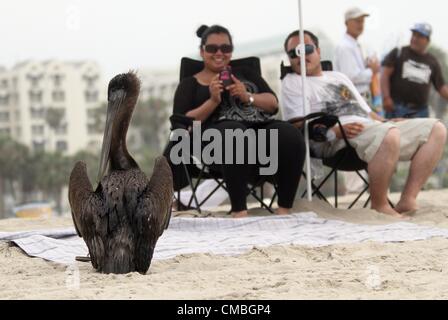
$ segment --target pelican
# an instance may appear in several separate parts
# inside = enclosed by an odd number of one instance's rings
[[[173,192],[172,172],[165,157],[156,158],[152,177],[149,181],[127,150],[126,136],[131,118],[139,95],[140,81],[133,72],[115,76],[109,83],[107,115],[101,154],[97,188],[94,190],[88,177],[85,162],[78,161],[71,172],[69,184],[69,201],[75,227],[78,234],[85,242],[88,248],[92,265],[98,272],[123,274],[136,271],[145,274],[149,268],[157,240],[168,226],[170,218]]]

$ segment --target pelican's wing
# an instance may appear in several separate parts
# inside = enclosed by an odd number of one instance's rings
[[[99,195],[93,192],[93,189],[87,174],[86,165],[84,162],[78,161],[72,171],[70,176],[69,187],[69,200],[72,216],[78,235],[84,239],[88,247],[93,266],[97,268],[99,262],[103,261],[104,250],[102,238],[107,232],[105,229],[106,224],[101,222],[102,216],[104,216],[105,210],[104,202]]]
[[[165,157],[156,158],[153,173],[144,191],[137,207],[135,218],[134,231],[137,237],[136,248],[136,270],[144,274],[149,267],[157,240],[168,226],[170,219],[173,194],[173,188],[172,171]]]

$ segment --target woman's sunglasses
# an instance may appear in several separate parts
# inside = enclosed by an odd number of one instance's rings
[[[299,44],[296,48],[292,49],[287,52],[287,55],[292,59],[299,57],[300,57],[300,46]],[[315,48],[315,46],[311,44],[305,44],[305,55],[308,55],[314,52]]]
[[[204,50],[208,53],[214,54],[218,52],[219,49],[222,53],[227,54],[233,52],[233,46],[229,44],[218,45],[214,44],[209,44],[204,46]]]

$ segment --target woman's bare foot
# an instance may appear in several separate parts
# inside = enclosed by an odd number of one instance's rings
[[[236,212],[232,212],[231,214],[233,218],[240,218],[247,217],[248,215],[247,210],[243,210],[243,211]]]
[[[290,214],[290,209],[285,208],[281,207],[280,207],[276,209],[275,213],[278,215],[285,215]]]
[[[375,210],[381,213],[382,213],[398,218],[403,219],[407,219],[407,217],[398,212],[388,204],[387,205],[379,206],[376,207],[372,206],[371,209]]]

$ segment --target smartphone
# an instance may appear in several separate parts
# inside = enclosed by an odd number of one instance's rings
[[[225,88],[230,85],[234,83],[233,82],[231,75],[232,73],[231,68],[230,66],[226,66],[220,73],[220,74],[219,78],[221,82],[222,81],[224,88]]]

